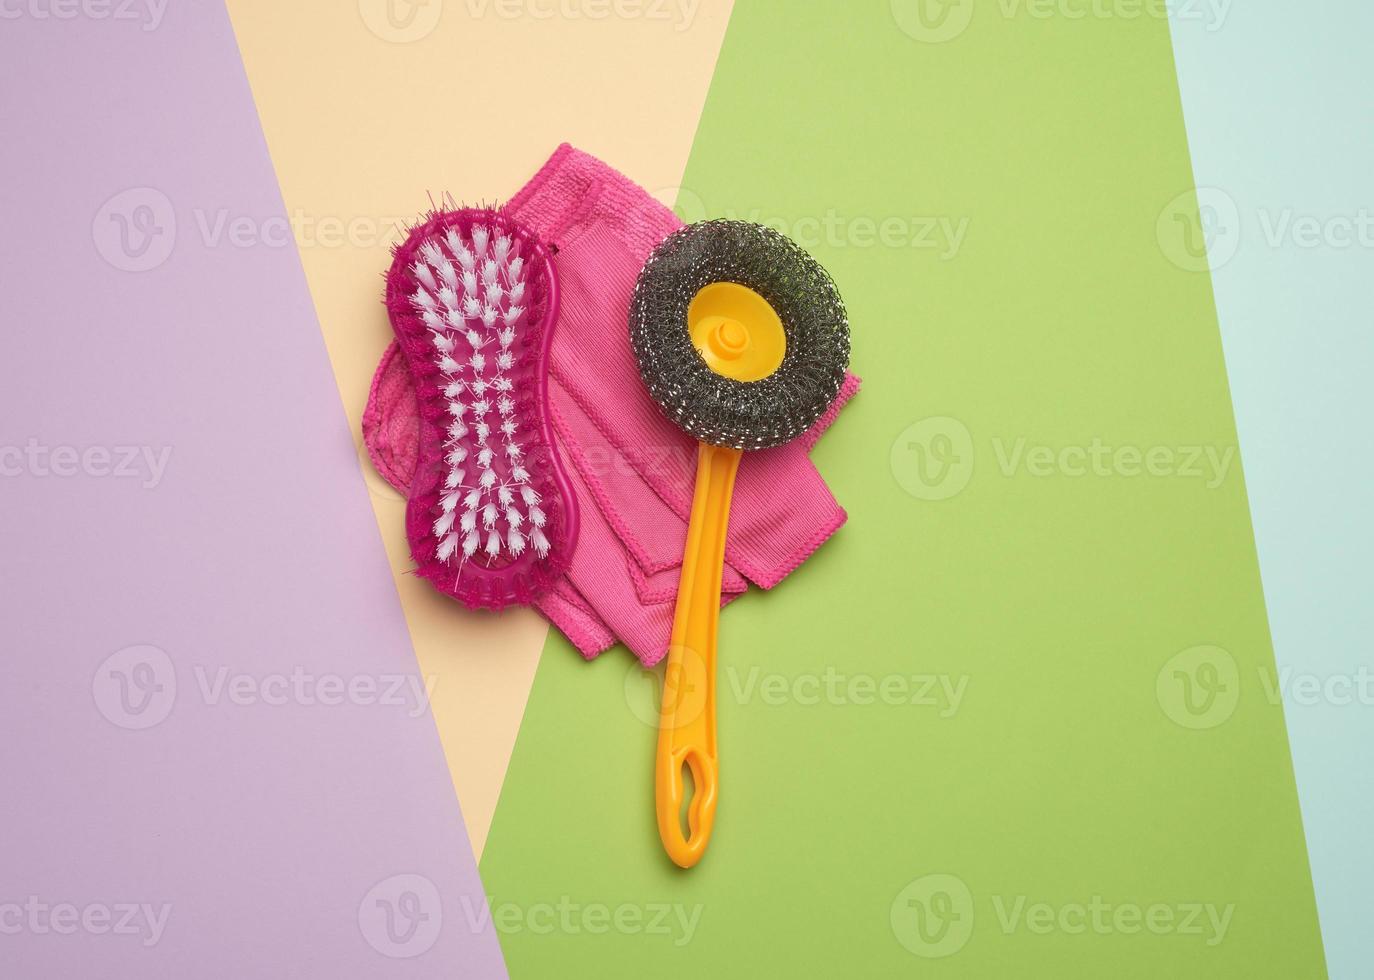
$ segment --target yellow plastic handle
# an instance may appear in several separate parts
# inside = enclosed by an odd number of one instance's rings
[[[718,766],[715,709],[716,650],[725,544],[731,497],[742,453],[738,450],[704,444],[699,445],[696,481],[666,669],[655,768],[655,799],[659,833],[669,857],[682,868],[692,868],[703,856],[711,834],[718,795]],[[692,773],[693,795],[687,811],[688,834],[683,833],[681,811],[685,793],[684,768]]]

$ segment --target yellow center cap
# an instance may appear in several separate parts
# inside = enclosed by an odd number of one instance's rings
[[[756,381],[771,375],[781,365],[786,348],[786,335],[779,316],[762,296],[747,287],[735,283],[719,282],[704,286],[689,304],[688,317],[689,332],[694,345],[710,368],[717,373],[741,381]]]
[[[747,329],[737,321],[722,317],[710,317],[715,321],[715,325],[708,335],[708,342],[719,356],[732,359],[741,355],[747,349],[749,336]]]

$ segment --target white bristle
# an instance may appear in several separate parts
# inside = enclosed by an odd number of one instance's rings
[[[422,243],[411,267],[415,289],[410,302],[431,333],[447,413],[451,418],[443,451],[447,469],[440,492],[441,511],[432,524],[438,561],[457,560],[459,548],[465,558],[483,550],[491,561],[505,551],[516,557],[531,549],[542,559],[552,548],[543,529],[547,519],[523,462],[524,449],[516,439],[520,426],[514,394],[518,327],[529,315],[522,243],[498,225],[475,224],[466,235],[454,226]],[[499,442],[489,439],[496,430]]]
[[[438,265],[437,269],[442,280],[450,287],[456,289],[458,284],[458,275],[456,270],[452,263],[445,256]]]
[[[451,228],[447,231],[445,240],[450,250],[460,264],[465,265],[464,258],[465,253],[469,258],[471,262],[471,254],[458,234],[456,229]]]
[[[430,269],[424,262],[416,261],[411,268],[414,275],[426,288],[432,291],[437,290],[438,287]]]

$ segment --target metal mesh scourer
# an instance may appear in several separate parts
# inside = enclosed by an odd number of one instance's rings
[[[713,220],[686,226],[673,233],[656,248],[639,275],[630,306],[630,337],[642,377],[652,397],[675,423],[702,442],[741,449],[765,449],[795,439],[815,422],[837,396],[848,365],[850,344],[847,315],[834,283],[822,267],[800,247],[769,227],[741,221]],[[701,288],[713,282],[734,282],[757,291],[778,313],[786,333],[786,351],[782,364],[771,376],[752,382],[736,381],[713,372],[692,344],[687,321],[688,306]]]

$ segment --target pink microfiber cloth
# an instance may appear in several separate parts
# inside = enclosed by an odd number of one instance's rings
[[[628,340],[628,307],[636,278],[654,246],[682,224],[673,213],[632,182],[602,162],[565,144],[503,209],[551,247],[562,290],[562,307],[550,357],[550,397],[555,436],[566,461],[582,516],[580,538],[567,573],[536,605],[589,659],[621,640],[645,665],[654,665],[667,651],[695,475],[696,443],[661,414],[642,384]],[[814,552],[847,517],[808,458],[812,446],[860,384],[849,374],[834,404],[804,437],[786,445],[747,454],[740,468],[731,509],[722,595],[725,603],[743,593],[749,583],[770,589]],[[409,376],[394,344],[382,355],[363,418],[364,439],[379,473],[401,492],[408,490],[417,459],[416,404]]]

